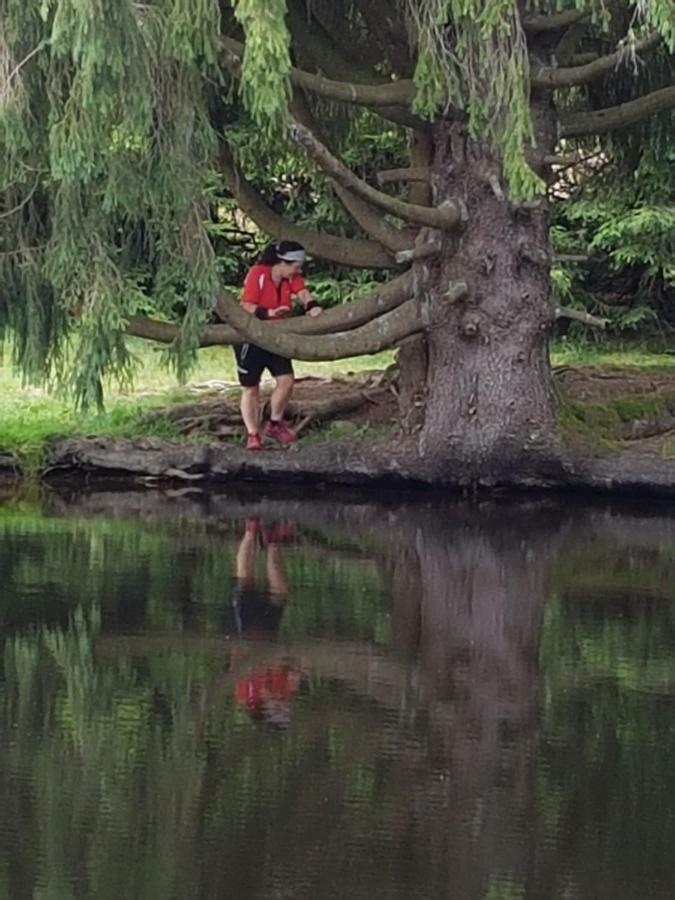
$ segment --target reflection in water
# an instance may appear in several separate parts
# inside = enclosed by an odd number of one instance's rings
[[[236,582],[232,598],[232,606],[237,633],[243,637],[273,640],[277,634],[289,592],[288,581],[280,553],[281,544],[293,537],[293,526],[286,522],[274,523],[264,528],[258,518],[248,518],[245,523],[244,533],[238,547],[236,561]],[[247,673],[236,683],[235,696],[252,717],[282,727],[289,725],[291,701],[300,687],[302,670],[298,664],[288,661],[276,664],[259,666]],[[264,586],[257,585],[254,570],[255,555],[258,548],[264,551],[266,560],[266,576]]]
[[[228,496],[170,498],[140,493],[82,495],[40,510],[6,506],[0,515],[2,674],[0,681],[0,897],[491,898],[670,897],[673,878],[672,742],[675,675],[675,519],[594,509],[564,510],[547,504],[469,505],[344,503],[242,500]]]

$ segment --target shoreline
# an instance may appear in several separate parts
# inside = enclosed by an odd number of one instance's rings
[[[147,487],[166,485],[203,488],[226,484],[297,485],[315,488],[322,484],[395,489],[410,489],[428,492],[441,490],[450,494],[517,492],[567,492],[619,496],[675,498],[675,458],[665,458],[655,450],[639,446],[600,456],[569,453],[547,461],[533,457],[523,465],[489,477],[470,478],[453,470],[451,463],[441,477],[425,467],[425,461],[397,443],[397,455],[392,457],[392,445],[386,442],[360,441],[297,445],[289,449],[260,451],[256,453],[216,443],[190,444],[155,438],[121,439],[99,437],[58,439],[48,443],[44,465],[24,474],[17,458],[0,453],[0,472],[21,481],[65,481],[85,484],[93,480],[124,483],[133,480]]]

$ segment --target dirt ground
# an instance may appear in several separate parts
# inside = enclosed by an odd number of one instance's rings
[[[561,366],[554,370],[555,379],[563,394],[571,399],[589,402],[606,402],[620,397],[632,395],[647,395],[675,393],[675,367],[671,371],[662,369],[606,367],[581,367]]]
[[[385,371],[377,370],[334,376],[329,379],[307,376],[298,378],[287,416],[292,427],[305,439],[325,431],[334,436],[385,434],[386,430],[395,428],[398,414],[396,373],[393,368]],[[555,382],[560,399],[604,404],[623,397],[669,395],[675,398],[675,370],[637,368],[560,366],[554,369]],[[195,387],[195,400],[160,412],[173,420],[183,434],[200,433],[225,442],[240,442],[242,430],[239,408],[239,388],[231,385],[214,390],[204,385]],[[610,436],[615,439],[641,445],[646,450],[659,451],[672,444],[675,434],[668,416],[657,422],[622,423],[622,430]],[[262,397],[265,404],[271,390],[271,383],[262,383]]]

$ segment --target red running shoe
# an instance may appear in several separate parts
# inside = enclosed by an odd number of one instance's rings
[[[256,517],[246,518],[245,525],[245,532],[248,534],[256,535],[260,529],[260,519]]]
[[[285,426],[283,422],[276,422],[269,420],[265,426],[265,434],[280,443],[285,444],[291,444],[295,442],[296,438],[295,434]]]
[[[246,445],[246,449],[252,451],[257,451],[262,450],[262,445],[260,435],[257,433],[249,433],[247,437]]]
[[[294,528],[292,524],[287,522],[282,522],[274,524],[267,528],[263,529],[263,538],[267,544],[282,543],[288,543],[292,541],[294,536]]]

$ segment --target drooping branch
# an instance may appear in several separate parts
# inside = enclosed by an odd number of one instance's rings
[[[615,52],[598,58],[584,65],[554,68],[548,67],[541,67],[532,71],[531,82],[533,86],[543,88],[558,88],[585,84],[614,70],[625,60],[629,58],[629,47],[622,47]],[[661,41],[661,36],[655,32],[636,42],[632,50],[636,53],[642,53],[654,49]]]
[[[558,13],[549,15],[534,15],[526,16],[523,20],[523,27],[527,34],[535,34],[559,30],[570,26],[590,15],[590,10],[569,10]]]
[[[397,308],[354,330],[329,335],[309,336],[279,332],[273,324],[262,323],[237,305],[230,306],[227,313],[230,324],[248,341],[287,358],[309,361],[334,360],[375,353],[393,346],[405,338],[424,329],[425,325],[416,300],[408,300]]]
[[[326,310],[318,317],[297,317],[274,323],[275,332],[308,335],[323,335],[356,329],[401,305],[413,294],[413,277],[409,271],[402,275],[368,292],[361,297],[343,305]],[[179,336],[180,330],[178,325],[135,315],[129,319],[127,327],[128,334],[163,343],[171,343]],[[230,345],[242,342],[242,336],[229,325],[207,325],[201,332],[198,343],[199,347]],[[224,320],[231,307],[238,305],[237,298],[223,289],[215,309]]]
[[[403,181],[410,182],[430,182],[430,172],[428,168],[416,167],[418,168],[409,167],[379,171],[376,175],[376,180],[381,187],[386,184],[395,183]]]
[[[269,207],[244,177],[236,165],[226,141],[222,141],[220,151],[221,170],[227,185],[243,212],[251,218],[262,230],[275,239],[283,238],[300,242],[310,254],[337,264],[365,268],[389,268],[394,265],[392,257],[378,244],[372,241],[349,239],[324,233],[315,232],[296,225],[286,220]]]
[[[393,346],[405,338],[430,326],[416,299],[411,299],[361,326],[350,331],[318,336],[309,336],[280,332],[275,323],[265,323],[252,316],[236,303],[223,304],[220,313],[246,340],[285,357],[308,361],[333,360],[375,353]],[[467,285],[461,281],[449,285],[445,298],[445,305],[455,302],[467,293]]]
[[[330,177],[372,204],[405,221],[443,230],[451,229],[461,222],[461,210],[458,204],[447,200],[441,207],[433,208],[411,204],[388,195],[370,186],[352,172],[330,153],[326,147],[318,141],[308,129],[298,123],[292,123],[289,127],[290,135],[317,163]]]
[[[334,180],[330,179],[331,186],[347,211],[367,235],[394,254],[410,246],[411,239],[400,231],[386,223],[380,211]],[[291,111],[294,117],[314,133],[324,143],[328,143],[313,115],[302,90],[295,87],[291,103]]]
[[[347,51],[336,41],[334,30],[326,30],[313,11],[309,11],[304,0],[289,0],[288,5],[289,14],[288,21],[293,39],[293,48],[302,63],[298,70],[314,69],[313,75],[318,73],[337,83],[351,84],[355,80],[361,84],[373,86],[390,85],[391,80],[375,73],[371,66],[355,53],[353,44]],[[383,118],[408,128],[428,128],[428,125],[410,111],[410,103],[400,107],[384,105],[371,108]],[[380,64],[382,60],[380,55],[377,60]]]
[[[142,316],[131,316],[128,321],[125,332],[129,335],[166,344],[172,344],[180,335],[180,327],[176,324]],[[204,327],[199,336],[198,347],[223,346],[229,346],[241,342],[241,338],[232,327],[225,325],[209,325]]]
[[[599,53],[594,51],[588,51],[586,52],[581,52],[573,54],[569,62],[570,65],[575,66],[580,66],[585,65],[599,58]]]
[[[320,96],[343,103],[372,107],[399,107],[410,108],[415,97],[415,86],[408,78],[376,85],[337,81],[303,71],[291,66],[290,75],[291,82]],[[225,66],[239,78],[244,52],[244,45],[232,38],[224,36],[222,42]]]
[[[557,66],[566,66],[579,65],[583,63],[573,63],[571,60],[581,40],[585,34],[587,29],[587,22],[582,19],[567,28],[558,41],[553,54]]]
[[[331,184],[340,201],[360,227],[374,240],[390,251],[396,254],[409,248],[411,243],[410,238],[400,231],[388,225],[380,214],[373,207],[354,193],[331,178]]]
[[[671,85],[631,101],[615,106],[588,112],[575,113],[563,118],[561,126],[561,137],[577,137],[605,133],[629,126],[664,111],[675,108],[675,85]]]

